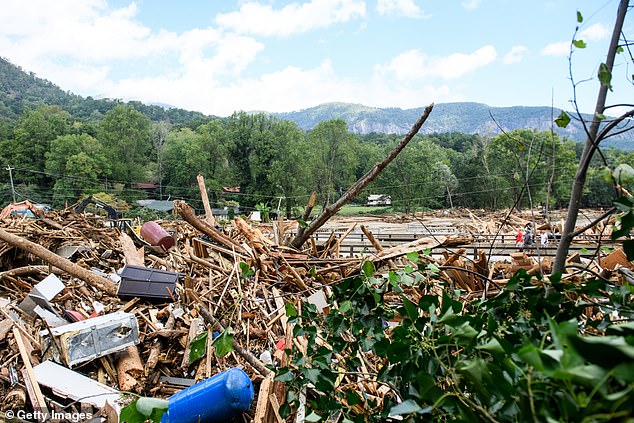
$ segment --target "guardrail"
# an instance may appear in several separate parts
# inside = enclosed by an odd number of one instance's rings
[[[455,251],[463,247],[476,258],[478,250],[483,250],[487,254],[493,256],[507,256],[514,252],[520,251],[515,242],[515,235],[509,234],[477,234],[471,235],[472,241],[459,247],[445,248],[444,250]],[[570,254],[578,253],[582,257],[594,257],[600,248],[613,248],[619,244],[607,236],[601,236],[593,234],[589,234],[576,238],[569,248]],[[340,255],[355,256],[376,252],[374,248],[363,233],[352,232],[341,243],[339,249]],[[404,233],[379,233],[372,233],[382,246],[387,248],[413,241],[422,237],[445,235],[440,233],[436,234]],[[555,257],[559,239],[550,240],[546,246],[539,245],[539,241],[525,251],[531,255],[539,255],[543,257]],[[318,243],[323,243],[332,236],[330,232],[323,232],[313,235]],[[333,232],[335,239],[339,239],[344,232]],[[454,234],[445,234],[449,237]]]

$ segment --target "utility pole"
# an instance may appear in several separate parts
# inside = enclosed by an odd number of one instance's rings
[[[9,171],[10,180],[12,195],[13,199],[13,203],[16,203],[16,199],[14,185],[12,177],[12,170],[14,170],[14,168],[13,168],[8,165],[6,169],[7,170]]]

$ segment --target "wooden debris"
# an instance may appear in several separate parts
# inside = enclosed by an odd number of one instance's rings
[[[26,345],[19,330],[15,326],[13,329],[13,335],[16,342],[23,362],[25,367],[23,372],[24,380],[27,390],[29,398],[34,409],[39,410],[44,413],[48,414],[48,407],[45,401],[36,378],[33,372],[32,359],[26,347]]]
[[[67,272],[71,275],[83,280],[90,285],[110,295],[116,295],[116,287],[113,282],[103,277],[93,273],[79,266],[72,262],[57,255],[40,245],[10,233],[0,228],[0,240],[34,255],[40,258],[50,265],[57,267]]]
[[[144,369],[139,352],[136,346],[128,346],[125,350],[117,354],[117,372],[119,384],[119,389],[122,391],[127,391],[142,392],[141,379],[144,374]]]
[[[328,300],[333,284],[360,273],[363,261],[371,260],[379,272],[417,265],[406,254],[417,251],[421,260],[436,262],[442,278],[464,293],[464,300],[495,295],[514,271],[521,267],[534,274],[550,272],[550,260],[529,253],[504,253],[506,261],[490,257],[484,241],[496,238],[496,243],[510,244],[515,252],[515,230],[533,218],[525,214],[496,212],[486,215],[476,210],[450,210],[462,218],[454,233],[437,232],[430,224],[430,232],[408,243],[394,241],[378,230],[373,234],[362,219],[338,219],[337,228],[322,229],[326,236],[309,235],[295,222],[278,221],[272,225],[252,223],[238,217],[220,230],[206,219],[195,216],[192,208],[184,202],[175,202],[176,212],[184,219],[160,222],[177,242],[169,251],[154,249],[115,228],[104,225],[103,218],[69,213],[50,213],[45,220],[10,218],[0,222],[0,227],[11,243],[0,235],[0,347],[0,361],[26,367],[25,359],[37,358],[29,346],[39,347],[50,331],[39,317],[31,317],[16,307],[45,275],[55,272],[65,287],[49,304],[63,318],[92,318],[119,311],[132,314],[138,321],[138,346],[90,360],[73,370],[60,366],[51,373],[67,372],[69,380],[79,376],[109,386],[106,392],[116,396],[116,387],[163,399],[183,389],[183,383],[207,378],[230,367],[242,367],[257,387],[257,401],[249,415],[255,421],[280,423],[279,406],[286,398],[285,385],[273,380],[274,374],[267,364],[290,365],[285,348],[305,350],[305,338],[295,338],[284,309],[288,301],[301,310],[301,298],[312,303],[325,314],[329,313]],[[157,303],[140,297],[126,302],[117,297],[114,280],[125,264],[179,273],[176,294]],[[392,391],[371,378],[341,375],[333,389],[353,389],[380,403]],[[593,262],[591,269],[621,282],[634,284],[634,272],[629,271],[619,252],[601,259],[602,268]],[[20,394],[0,385],[0,396],[11,393],[12,403],[40,401],[53,408],[64,402],[45,388],[43,397],[38,399],[25,369],[30,392]],[[200,330],[209,330],[206,358],[190,364],[188,346]],[[221,358],[215,355],[214,337],[230,326],[232,330],[234,351]],[[404,293],[416,303],[423,295],[442,295],[443,283],[429,285],[426,292],[410,288]],[[376,374],[378,364],[363,354],[358,359],[361,374]],[[306,238],[306,247],[300,250],[281,243],[290,241],[293,229]],[[385,217],[399,223],[417,223],[418,217]],[[590,245],[597,240],[597,233],[583,233],[583,241]],[[317,195],[311,197],[303,220],[308,220]],[[359,238],[363,243],[363,251],[348,249]],[[49,389],[67,381],[47,380]],[[48,346],[49,353],[63,347],[54,343]],[[65,395],[76,389],[64,383]],[[445,212],[431,212],[437,217],[446,218]],[[587,262],[587,255],[579,256],[579,262]],[[354,230],[360,226],[365,239]],[[327,421],[338,421],[335,414]],[[65,260],[53,252],[66,255]]]
[[[600,265],[605,269],[614,270],[619,266],[628,267],[632,267],[632,263],[628,260],[622,248],[618,248],[612,252],[607,256],[600,261]]]
[[[205,211],[205,219],[208,224],[212,226],[216,226],[216,222],[212,211],[210,206],[207,192],[203,176],[199,174],[197,177],[198,186],[201,193],[201,197],[203,202],[203,206]]]

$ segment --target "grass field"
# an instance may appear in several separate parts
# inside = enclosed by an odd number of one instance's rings
[[[342,216],[350,216],[368,214],[386,214],[394,212],[393,208],[389,206],[373,206],[357,205],[353,205],[347,204],[336,214]],[[321,211],[321,206],[317,206],[313,209],[312,216],[318,215]]]

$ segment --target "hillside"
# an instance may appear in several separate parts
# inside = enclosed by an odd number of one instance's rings
[[[484,104],[471,102],[436,104],[430,117],[421,130],[422,134],[455,132],[493,136],[501,132],[499,125],[505,130],[524,128],[546,131],[552,128],[560,135],[579,141],[586,139],[581,126],[573,122],[565,129],[552,126],[553,117],[560,113],[559,109],[552,110],[548,107],[491,107]],[[16,121],[25,108],[33,108],[44,104],[59,105],[78,119],[100,119],[109,110],[122,101],[117,100],[86,98],[67,92],[50,82],[24,70],[0,57],[0,125]],[[423,108],[406,109],[394,108],[377,108],[347,103],[327,103],[299,111],[270,114],[283,119],[293,121],[302,129],[309,130],[322,121],[336,118],[345,120],[350,130],[356,134],[380,133],[405,134],[422,112]],[[212,119],[202,113],[155,104],[149,105],[134,101],[129,103],[154,121],[166,120],[175,125]],[[634,150],[633,133],[624,133],[607,140],[607,144],[625,150]]]
[[[100,119],[108,111],[121,102],[117,100],[86,98],[64,91],[59,87],[49,81],[38,77],[33,72],[28,72],[0,57],[0,120],[9,122],[17,120],[25,108],[35,108],[41,105],[58,105],[78,119]],[[166,120],[174,124],[181,124],[194,120],[208,119],[201,113],[175,108],[167,108],[156,105],[148,105],[138,102],[130,102],[135,108],[149,117],[152,121]]]
[[[545,131],[554,130],[561,136],[565,136],[577,141],[586,140],[581,126],[574,121],[566,128],[559,128],[553,125],[553,116],[557,117],[562,110],[548,107],[526,107],[522,106],[506,107],[492,107],[485,104],[470,102],[436,104],[429,118],[421,129],[422,134],[453,132],[494,136],[501,132],[500,127],[505,131],[523,128]],[[304,130],[309,130],[323,120],[338,118],[345,120],[353,133],[367,134],[372,132],[402,134],[406,133],[423,111],[423,107],[411,109],[389,108],[374,108],[356,104],[340,103],[329,103],[294,112],[274,114],[279,118],[294,121]],[[626,133],[608,140],[606,144],[626,150],[633,150],[634,146],[631,145],[634,134]],[[589,114],[585,116],[586,120],[590,118]]]

